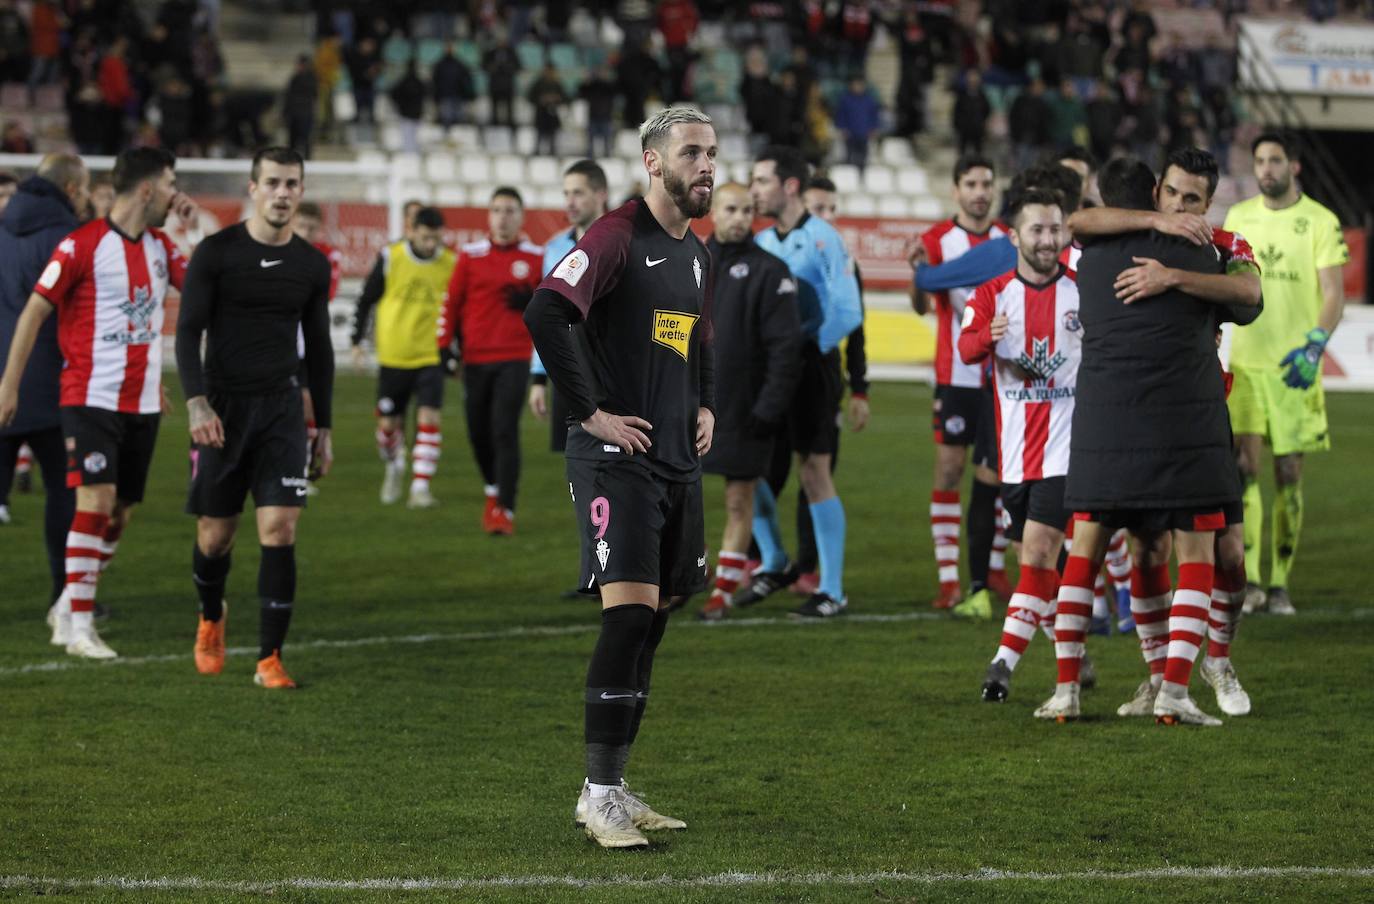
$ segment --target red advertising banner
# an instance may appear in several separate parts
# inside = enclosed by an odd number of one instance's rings
[[[930,220],[842,217],[835,223],[861,270],[866,288],[877,290],[904,290],[911,284],[912,272],[907,262],[907,251],[921,234],[933,224]],[[322,204],[325,240],[342,252],[342,275],[346,278],[365,278],[382,246],[396,239],[388,233],[386,205],[328,201]],[[484,207],[441,208],[446,220],[445,241],[455,247],[487,236],[487,212]],[[1345,269],[1346,297],[1352,301],[1363,300],[1365,289],[1365,229],[1344,230],[1353,257]],[[243,200],[219,197],[198,198],[203,210],[201,231],[207,234],[241,218],[245,213]],[[531,241],[542,244],[555,234],[568,228],[564,210],[532,209],[526,213],[525,232]],[[712,230],[710,217],[695,221],[692,229],[705,239]],[[754,228],[764,229],[769,223],[759,219]],[[173,230],[174,238],[182,237],[180,230]]]

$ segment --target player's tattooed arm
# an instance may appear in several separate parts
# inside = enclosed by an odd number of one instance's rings
[[[220,448],[224,446],[224,432],[222,423],[204,395],[193,397],[187,400],[190,434],[195,444]]]

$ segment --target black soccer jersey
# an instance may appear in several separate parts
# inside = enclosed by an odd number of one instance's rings
[[[597,390],[596,406],[609,413],[642,417],[653,425],[649,454],[632,456],[668,480],[693,480],[700,474],[695,445],[697,412],[701,402],[703,343],[710,341],[709,291],[711,258],[704,244],[690,231],[679,241],[664,230],[642,200],[635,199],[596,221],[568,255],[545,277],[540,287],[565,297],[582,312],[585,322],[583,333]],[[569,428],[567,457],[598,460],[624,458],[625,452],[594,437],[576,425]]]
[[[327,258],[308,242],[295,236],[284,246],[261,244],[250,236],[244,223],[235,224],[203,240],[192,256],[184,285],[177,328],[176,357],[183,388],[188,398],[213,392],[246,393],[270,392],[293,386],[299,369],[297,349],[298,324],[305,340],[305,361],[318,427],[330,428],[334,361],[329,329],[330,264]],[[201,335],[208,331],[203,367],[201,359]]]

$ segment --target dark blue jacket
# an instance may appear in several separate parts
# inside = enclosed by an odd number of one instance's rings
[[[33,176],[23,181],[0,217],[0,369],[4,366],[19,318],[42,271],[58,243],[80,225],[70,200],[61,188],[43,177]],[[0,434],[22,434],[59,425],[59,382],[63,363],[57,340],[57,315],[52,315],[41,327],[20,386],[19,407],[15,421]]]

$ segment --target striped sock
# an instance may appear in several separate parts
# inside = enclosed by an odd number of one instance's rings
[[[1092,610],[1092,618],[1096,620],[1105,620],[1111,615],[1106,596],[1106,583],[1100,568],[1094,578]]]
[[[93,613],[97,584],[101,568],[100,550],[110,517],[98,512],[76,511],[67,537],[65,558],[66,574],[66,588],[71,605],[73,630],[87,631],[93,627]]]
[[[745,567],[747,555],[743,553],[726,551],[722,550],[718,555],[717,561],[716,574],[712,596],[720,596],[728,606],[735,591],[746,576]]]
[[[1148,667],[1153,681],[1161,680],[1164,672],[1168,647],[1168,623],[1171,589],[1171,580],[1167,564],[1142,569],[1134,566],[1131,573],[1131,611],[1135,624],[1142,655]]]
[[[1009,669],[1014,670],[1034,635],[1037,625],[1049,616],[1051,603],[1054,597],[1059,577],[1055,570],[1022,565],[1016,590],[1009,603],[1000,644],[994,658],[1003,660]]]
[[[412,451],[413,465],[412,490],[418,486],[427,487],[437,470],[437,465],[441,452],[442,436],[438,426],[420,424],[417,429],[415,444]]]
[[[15,475],[31,472],[33,463],[33,456],[32,451],[27,443],[22,443],[18,451],[15,466]]]
[[[1179,566],[1178,586],[1174,593],[1169,616],[1169,644],[1163,684],[1175,686],[1170,693],[1186,694],[1193,665],[1207,630],[1207,622],[1214,576],[1213,564],[1207,563],[1184,563]]]
[[[1055,623],[1055,645],[1058,668],[1058,683],[1078,682],[1084,647],[1084,636],[1090,624],[1093,594],[1094,564],[1089,558],[1070,555],[1059,587]]]
[[[99,549],[100,571],[103,573],[116,553],[122,532],[122,526],[111,519],[107,525],[102,535],[102,541]]]
[[[1215,570],[1208,621],[1208,642],[1207,657],[1213,659],[1229,659],[1229,647],[1234,638],[1237,618],[1244,602],[1245,578],[1240,569],[1230,573],[1218,566]]]
[[[957,595],[960,587],[959,570],[960,525],[962,513],[959,490],[945,491],[933,490],[931,494],[930,513],[931,531],[940,584],[943,592],[952,589]]]
[[[1128,534],[1125,529],[1120,529],[1112,537],[1106,555],[1106,562],[1108,573],[1112,581],[1113,589],[1117,590],[1129,588],[1130,584],[1132,567],[1129,553]]]
[[[995,529],[993,543],[989,557],[989,573],[1005,573],[1005,553],[1009,543],[1005,530],[1005,512],[1000,494],[995,501],[994,518]]]
[[[401,431],[395,428],[385,428],[378,426],[374,432],[378,453],[382,461],[389,463],[393,462],[400,456],[403,446],[403,437]]]

